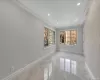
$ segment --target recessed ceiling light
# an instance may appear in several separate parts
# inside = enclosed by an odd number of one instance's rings
[[[77,3],[77,7],[78,6],[82,3]]]
[[[49,12],[48,15],[49,16],[50,16]]]

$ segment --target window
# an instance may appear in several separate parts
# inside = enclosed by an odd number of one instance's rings
[[[45,47],[50,45],[55,44],[55,31],[52,30],[47,28],[44,28],[44,45]]]
[[[66,31],[61,31],[60,34],[60,43],[62,43],[70,45],[75,45],[77,42],[77,31],[75,30],[70,30]]]

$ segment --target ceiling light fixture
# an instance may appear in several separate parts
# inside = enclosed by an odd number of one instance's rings
[[[50,16],[49,12],[48,15],[49,16]]]
[[[77,7],[78,6],[82,3],[77,3]]]

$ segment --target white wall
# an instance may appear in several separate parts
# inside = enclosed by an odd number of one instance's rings
[[[67,28],[57,29],[56,33],[57,31],[57,36],[56,34],[57,38],[57,51],[65,51],[74,53],[79,54],[83,54],[83,28],[81,27],[69,27]],[[77,45],[72,46],[68,45],[60,44],[60,31],[65,30],[74,30],[72,29],[77,30]]]
[[[86,62],[88,66],[93,74],[94,77],[96,78],[100,78],[100,0],[93,0],[93,2],[90,8],[87,20],[86,21],[86,22],[84,29],[84,33],[85,31],[84,35],[85,45],[84,43],[84,48],[86,60]]]
[[[42,21],[35,17],[31,14],[26,11],[13,2],[9,0],[0,0],[0,78],[4,78],[4,77],[9,75],[10,74],[10,70],[13,65],[15,68],[14,72],[15,71],[25,66],[25,64],[28,64],[48,54],[50,54],[50,52],[54,52],[56,47],[54,46],[52,46],[46,49],[44,49],[44,33],[44,23]]]

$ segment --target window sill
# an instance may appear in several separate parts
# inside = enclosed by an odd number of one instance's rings
[[[61,43],[60,45],[71,46],[76,46],[77,44],[72,45],[64,44]]]
[[[55,44],[51,44],[51,45],[44,47],[44,49],[47,49],[51,47],[55,46]]]

